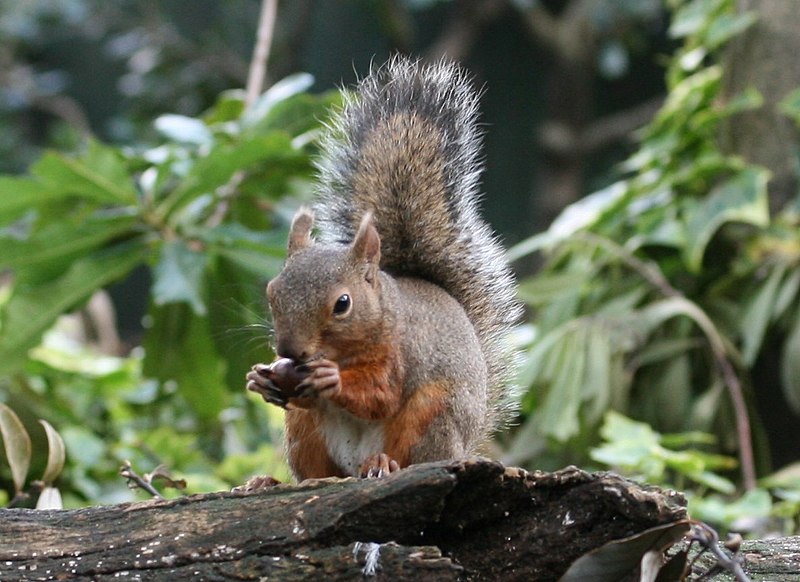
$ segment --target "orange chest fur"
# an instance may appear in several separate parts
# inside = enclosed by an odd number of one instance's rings
[[[403,386],[383,387],[373,381],[379,380],[382,375],[351,375],[344,371],[342,375],[342,389],[338,397],[322,402],[314,410],[296,411],[287,416],[287,434],[290,462],[304,478],[328,476],[338,474],[355,475],[364,459],[378,453],[386,453],[404,467],[414,462],[414,448],[423,439],[431,424],[446,409],[448,390],[442,383],[431,383],[414,390],[409,397],[403,399]]]

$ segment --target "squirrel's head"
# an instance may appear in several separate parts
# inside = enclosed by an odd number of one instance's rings
[[[321,244],[314,241],[311,235],[313,216],[309,210],[301,209],[294,217],[289,235],[287,260],[281,273],[267,285],[267,294],[274,324],[277,355],[301,362],[320,357],[336,360],[367,347],[372,333],[377,340],[384,321],[380,301],[380,237],[374,225],[371,213],[365,214],[353,241],[348,244]]]

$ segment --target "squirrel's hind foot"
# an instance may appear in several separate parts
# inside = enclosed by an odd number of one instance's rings
[[[384,453],[370,455],[361,465],[359,472],[360,478],[379,478],[400,470],[399,463]]]

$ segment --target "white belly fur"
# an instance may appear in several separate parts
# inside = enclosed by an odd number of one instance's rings
[[[328,405],[322,416],[321,430],[324,435],[330,457],[348,475],[357,476],[360,466],[367,457],[383,452],[384,442],[383,422],[379,421],[369,421],[361,419],[333,405]]]

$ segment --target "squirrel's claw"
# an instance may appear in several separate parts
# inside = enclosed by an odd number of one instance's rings
[[[359,472],[360,478],[380,478],[392,473],[400,470],[399,463],[384,453],[370,455],[361,465]]]
[[[303,371],[307,371],[309,375],[297,386],[297,396],[301,398],[306,398],[320,395],[329,396],[339,391],[341,387],[341,380],[338,366],[335,362],[324,359],[316,359],[303,364]]]
[[[286,408],[287,404],[287,399],[282,390],[269,378],[261,374],[257,369],[258,363],[246,376],[247,381],[246,389],[260,394],[265,401],[271,404]]]

